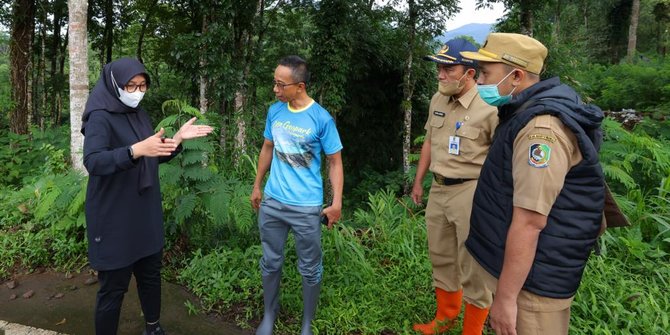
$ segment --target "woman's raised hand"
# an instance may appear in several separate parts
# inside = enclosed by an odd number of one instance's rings
[[[215,129],[208,125],[192,125],[198,119],[195,117],[193,117],[180,128],[177,132],[173,138],[178,145],[184,140],[192,139],[194,138],[203,137],[211,133]]]

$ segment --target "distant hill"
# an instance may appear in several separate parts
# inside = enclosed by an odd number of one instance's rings
[[[436,38],[443,43],[451,39],[459,36],[466,35],[471,36],[478,44],[483,44],[487,36],[490,32],[492,28],[493,24],[485,23],[471,23],[449,31],[443,35]]]

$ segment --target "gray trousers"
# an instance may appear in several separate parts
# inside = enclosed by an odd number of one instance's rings
[[[268,197],[262,201],[259,211],[258,221],[263,255],[260,261],[261,274],[265,276],[282,270],[284,259],[284,250],[289,230],[293,231],[298,259],[298,269],[304,280],[311,286],[321,282],[323,269],[322,262],[320,214],[321,216],[322,206],[298,206],[288,205]]]

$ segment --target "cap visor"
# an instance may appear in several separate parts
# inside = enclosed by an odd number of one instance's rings
[[[493,58],[485,56],[478,52],[466,51],[460,52],[460,55],[466,58],[475,60],[479,61],[490,62],[502,62],[502,60],[500,60]]]
[[[424,56],[423,59],[426,60],[431,61],[442,64],[456,64],[456,62],[442,58],[431,55],[427,55],[429,56]]]

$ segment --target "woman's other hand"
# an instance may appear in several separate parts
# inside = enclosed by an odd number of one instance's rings
[[[143,156],[151,157],[170,156],[176,149],[178,145],[174,139],[166,138],[164,136],[165,131],[162,127],[157,133],[146,139],[131,146],[133,154],[133,159],[137,159]]]

